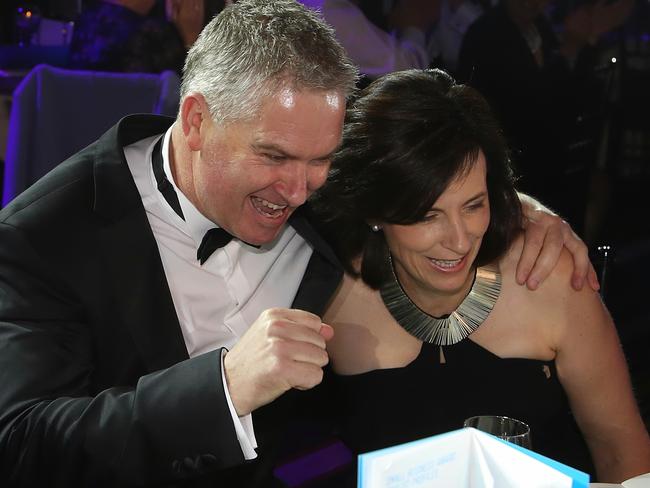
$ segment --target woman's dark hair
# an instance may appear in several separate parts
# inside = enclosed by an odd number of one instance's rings
[[[455,83],[452,77],[440,70],[409,70],[386,75],[369,85],[351,105],[347,112],[342,146],[334,158],[328,181],[313,199],[313,207],[322,223],[322,231],[331,243],[349,274],[358,275],[353,266],[353,259],[361,257],[361,278],[371,287],[378,288],[386,277],[388,248],[382,232],[372,232],[367,222],[372,221],[406,225],[421,221],[447,187],[460,175],[470,169],[482,150],[487,163],[487,186],[490,200],[491,220],[477,257],[477,265],[485,264],[501,256],[507,249],[521,227],[521,206],[515,190],[507,147],[499,126],[484,98],[471,87]]]

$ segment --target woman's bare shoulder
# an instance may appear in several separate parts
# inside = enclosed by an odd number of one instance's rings
[[[533,297],[540,299],[544,297],[550,298],[554,296],[559,297],[565,296],[575,291],[571,286],[571,279],[574,267],[572,255],[565,249],[563,249],[554,268],[551,272],[535,291],[528,290],[525,285],[516,285],[522,291],[531,292]],[[499,267],[503,277],[509,281],[516,282],[516,269],[524,247],[524,237],[522,232],[513,242],[505,254],[499,261]]]
[[[499,268],[502,276],[503,292],[510,296],[512,306],[525,308],[526,315],[538,317],[546,317],[555,322],[559,319],[556,314],[559,310],[559,305],[573,295],[573,290],[570,282],[573,269],[573,263],[569,251],[563,250],[554,268],[544,281],[534,290],[530,290],[525,284],[521,285],[516,280],[516,271],[524,246],[524,237],[520,234],[505,254],[499,261]]]
[[[542,328],[544,336],[548,339],[547,344],[554,349],[560,348],[568,333],[578,333],[584,326],[589,327],[582,318],[602,316],[603,306],[597,293],[587,286],[578,292],[572,288],[571,281],[574,267],[572,255],[565,248],[561,253],[555,267],[537,289],[531,290],[517,283],[515,276],[517,264],[523,248],[523,237],[519,237],[498,264],[502,274],[504,301],[507,305],[509,315],[520,317],[521,321],[533,324],[535,329]]]

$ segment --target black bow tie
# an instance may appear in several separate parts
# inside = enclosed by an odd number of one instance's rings
[[[152,162],[153,170],[156,180],[158,189],[172,209],[184,220],[184,216],[176,193],[172,185],[166,177],[163,168],[162,145],[163,137],[158,140],[153,149],[152,156]],[[219,228],[213,228],[206,232],[197,251],[197,260],[199,260],[201,265],[210,257],[215,250],[225,246],[233,239],[233,236],[223,229]],[[259,248],[259,246],[241,242],[255,248]]]
[[[165,175],[163,167],[162,146],[163,136],[157,142],[154,147],[152,154],[152,162],[153,170],[156,180],[158,189],[172,209],[184,220],[184,216],[180,204],[178,197],[172,185]],[[202,265],[211,255],[215,250],[224,246],[232,240],[232,236],[226,231],[220,228],[213,228],[206,232],[197,251],[197,259]]]
[[[197,251],[197,260],[199,260],[201,265],[210,257],[215,250],[223,247],[229,243],[234,237],[222,228],[214,228],[207,231],[203,238],[201,243]]]

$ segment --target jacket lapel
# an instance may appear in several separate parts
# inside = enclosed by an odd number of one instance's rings
[[[164,132],[171,125],[172,119],[148,116],[128,116],[106,133],[98,142],[94,169],[95,197],[93,204],[95,213],[106,222],[100,230],[101,249],[107,264],[109,286],[117,298],[115,302],[116,314],[131,332],[133,340],[148,370],[153,371],[168,367],[188,357],[155,239],[150,227],[138,192],[124,157],[123,147],[143,138]]]
[[[310,223],[312,216],[307,204],[295,211],[289,221],[296,231],[312,246],[314,250],[292,305],[293,308],[307,310],[321,316],[327,304],[341,281],[343,274],[342,266],[331,248],[323,239]]]

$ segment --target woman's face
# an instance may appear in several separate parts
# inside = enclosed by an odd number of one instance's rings
[[[397,276],[402,286],[411,299],[423,310],[429,311],[433,305],[430,299],[444,296],[450,299],[463,296],[473,280],[473,264],[490,221],[490,211],[486,177],[486,160],[481,150],[476,162],[467,173],[456,178],[437,200],[422,222],[410,225],[383,224],[383,228],[392,257]]]

